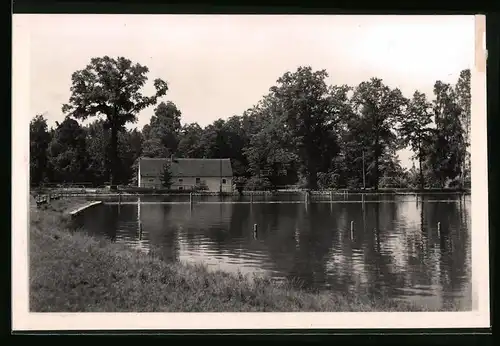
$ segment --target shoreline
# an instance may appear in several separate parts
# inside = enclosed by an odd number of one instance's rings
[[[88,236],[82,231],[70,231],[68,225],[69,218],[67,211],[85,204],[86,200],[62,199],[40,208],[30,208],[30,311],[35,312],[243,312],[289,312],[406,311],[430,311],[426,307],[382,297],[372,298],[362,294],[343,294],[325,291],[313,292],[294,287],[289,283],[276,283],[269,279],[256,276],[252,279],[241,274],[231,274],[220,271],[209,271],[205,266],[182,263],[170,263],[162,261],[158,256],[141,252],[122,244],[113,243],[109,239]]]
[[[221,197],[239,197],[270,196],[277,197],[305,195],[305,190],[256,191],[243,191],[241,194],[237,192],[228,192],[224,193],[214,192],[202,192],[198,191],[192,192],[187,192],[167,191],[156,189],[135,191],[123,190],[113,191],[102,189],[81,189],[77,190],[63,189],[49,189],[38,193],[39,196],[45,196],[54,194],[67,198],[83,197],[90,198],[110,197],[153,196],[166,196]],[[370,190],[349,190],[321,190],[309,191],[309,196],[314,197],[333,198],[333,196],[366,195],[384,195],[388,196],[409,195],[441,194],[467,196],[471,195],[471,190],[380,190],[376,191]]]

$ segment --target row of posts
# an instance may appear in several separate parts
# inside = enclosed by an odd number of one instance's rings
[[[258,233],[258,225],[254,223],[253,229],[253,233],[255,238],[257,237]],[[353,237],[354,225],[354,221],[351,221],[350,226],[350,230],[351,240]],[[308,190],[305,194],[305,202],[308,203],[310,202],[310,193]],[[191,192],[189,201],[191,206],[193,203],[193,195]],[[442,223],[438,222],[437,227],[438,232],[442,231],[441,230],[441,224]],[[330,199],[333,200],[333,191],[331,191],[330,194]],[[121,203],[121,194],[119,194],[119,203]],[[251,194],[251,202],[253,202],[253,194]],[[344,191],[344,194],[347,195],[347,191]],[[363,196],[362,194],[364,202],[364,193]],[[50,194],[49,196],[49,202],[50,200]]]
[[[305,196],[305,203],[310,203],[310,192],[308,191],[304,194]],[[189,196],[189,203],[192,204],[193,204],[193,193],[190,193]],[[254,195],[252,194],[251,193],[250,198],[251,203],[253,203],[254,199]],[[121,205],[121,198],[122,200],[121,194],[118,194],[118,201]],[[330,194],[330,200],[333,201],[333,191],[331,191]],[[348,192],[346,191],[345,190],[342,194],[345,196],[348,196]],[[364,196],[363,194],[363,198],[364,200]]]

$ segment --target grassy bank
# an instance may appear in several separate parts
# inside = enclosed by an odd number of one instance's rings
[[[340,295],[329,293],[313,293],[295,289],[291,285],[274,283],[267,279],[258,278],[251,280],[241,275],[232,275],[221,272],[209,272],[205,267],[182,264],[169,264],[151,256],[103,239],[89,237],[82,232],[70,232],[67,227],[68,217],[64,212],[86,202],[82,200],[59,200],[39,209],[31,207],[30,234],[30,310],[38,312],[44,311],[59,312],[189,312],[297,311],[418,311],[426,308],[405,303],[378,299],[370,299],[365,296]]]

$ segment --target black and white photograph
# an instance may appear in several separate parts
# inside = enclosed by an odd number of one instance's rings
[[[486,58],[484,17],[472,15],[237,15],[13,14],[12,310],[14,330],[142,329],[421,328],[486,327],[490,326],[486,116]]]

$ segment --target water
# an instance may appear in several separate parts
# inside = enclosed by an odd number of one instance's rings
[[[210,268],[228,271],[271,275],[276,280],[291,279],[308,289],[330,290],[345,293],[378,295],[426,304],[429,308],[437,310],[456,309],[471,310],[470,197],[447,194],[411,195],[380,195],[336,196],[313,196],[310,204],[303,203],[303,196],[295,195],[276,197],[266,196],[246,197],[228,197],[224,198],[193,196],[194,204],[189,205],[189,196],[161,197],[141,197],[139,205],[137,197],[121,200],[121,205],[112,200],[83,212],[76,220],[77,226],[83,226],[91,234],[103,234],[115,241],[146,251],[153,249],[164,260],[206,264]],[[253,234],[254,224],[258,227],[257,235]]]

